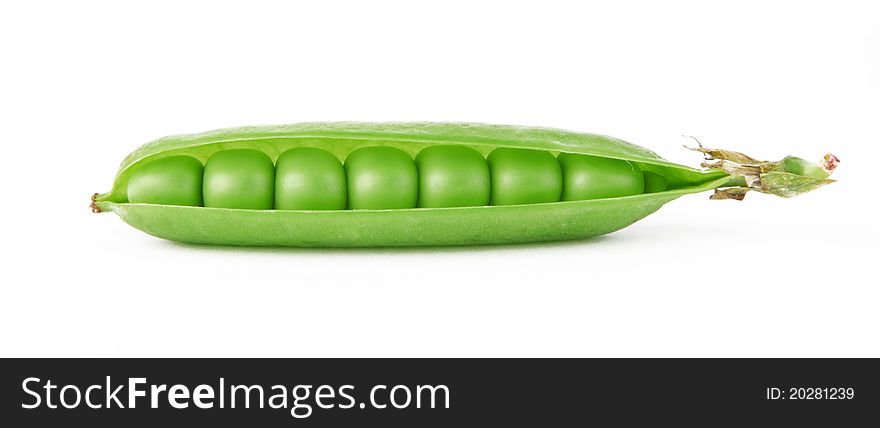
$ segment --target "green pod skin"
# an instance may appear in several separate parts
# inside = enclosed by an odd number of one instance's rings
[[[563,186],[560,166],[556,159],[551,153],[544,151],[508,148],[499,148],[490,153],[487,160],[489,165],[491,178],[491,205],[513,205],[546,203],[559,201]]]
[[[731,175],[722,171],[703,171],[666,161],[649,150],[611,137],[544,128],[463,123],[365,123],[341,122],[236,128],[189,135],[170,136],[141,146],[124,160],[109,192],[93,196],[92,210],[96,212],[114,212],[127,223],[154,236],[181,242],[220,245],[331,247],[424,246],[494,244],[579,239],[613,232],[641,219],[680,196],[715,189],[731,182]],[[259,204],[263,209],[237,209],[128,202],[129,186],[138,186],[138,171],[150,163],[176,156],[190,156],[203,163],[211,159],[205,170],[205,195],[221,192],[211,182],[218,172],[230,176],[241,173],[239,164],[223,165],[213,156],[227,156],[230,151],[246,149],[264,154],[257,168],[275,176],[270,163],[288,150],[303,147],[317,147],[344,161],[351,196],[351,185],[360,190],[365,202],[349,204],[354,208],[389,207],[380,200],[405,196],[401,209],[295,210],[285,209],[265,210],[269,203]],[[413,159],[426,148],[451,145],[466,147],[486,156],[495,151],[496,170],[513,174],[497,154],[514,148],[537,154],[548,170],[558,169],[558,178],[549,180],[537,193],[546,193],[546,198],[521,198],[522,204],[441,208],[416,208],[419,180]],[[577,154],[625,160],[641,169],[661,175],[669,184],[669,190],[614,198],[529,204],[561,197],[562,173],[554,154]],[[385,183],[395,192],[363,183],[367,177],[397,177]],[[274,187],[255,186],[271,202]],[[378,156],[382,161],[367,155],[380,148],[392,156]],[[523,189],[507,188],[514,196]],[[204,205],[212,205],[211,199],[206,197]]]
[[[481,206],[489,205],[490,195],[490,176],[488,164],[483,156],[478,151],[468,147],[452,145],[439,145],[426,148],[419,153],[415,160],[419,176],[418,207],[430,208]]]
[[[342,210],[346,208],[347,200],[347,188],[345,171],[339,159],[328,151],[311,147],[301,147],[285,151],[276,161],[275,196],[275,209],[284,210]]]
[[[347,178],[348,190],[348,208],[355,210],[368,209],[372,210],[401,209],[415,208],[418,200],[418,173],[412,157],[404,151],[393,147],[381,146],[359,148],[354,151],[346,158],[344,166]]]
[[[268,210],[273,208],[274,199],[275,173],[273,162],[265,153],[250,149],[235,149],[217,152],[206,161],[203,184],[203,198],[205,207],[241,209]]]
[[[648,171],[643,172],[644,178],[644,193],[655,193],[662,192],[668,190],[668,183],[664,177],[658,174]]]
[[[131,203],[189,206],[202,206],[202,190],[203,164],[197,159],[190,156],[171,156],[147,163],[138,168],[133,172],[127,187],[127,200]]]

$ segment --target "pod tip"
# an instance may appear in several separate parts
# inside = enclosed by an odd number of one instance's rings
[[[102,212],[101,208],[97,206],[97,198],[99,194],[98,193],[94,193],[91,197],[91,201],[89,206],[92,212],[97,214]]]

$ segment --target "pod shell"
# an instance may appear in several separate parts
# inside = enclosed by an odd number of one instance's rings
[[[580,239],[617,231],[652,213],[668,202],[686,194],[706,191],[723,185],[730,177],[721,171],[705,172],[666,161],[649,150],[611,137],[544,128],[464,123],[382,123],[334,122],[226,129],[199,134],[166,137],[143,146],[124,159],[111,191],[95,197],[95,210],[116,212],[126,223],[154,236],[180,242],[203,244],[261,246],[344,247],[471,245]],[[342,160],[356,148],[380,145],[396,147],[415,157],[422,149],[437,144],[461,144],[475,149],[485,156],[497,147],[525,148],[560,153],[577,153],[626,160],[635,163],[641,170],[662,173],[673,190],[615,198],[522,205],[380,210],[336,210],[326,211],[256,210],[137,204],[128,203],[125,191],[128,178],[139,164],[164,157],[185,154],[203,161],[219,150],[250,148],[261,150],[275,160],[282,152],[295,147],[319,147],[332,153]]]

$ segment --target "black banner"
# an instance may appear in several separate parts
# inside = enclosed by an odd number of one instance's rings
[[[342,426],[358,424],[390,426],[461,425],[579,425],[597,423],[626,426],[644,422],[678,426],[712,426],[734,424],[742,426],[877,426],[880,406],[880,370],[875,359],[5,359],[2,371],[2,419],[16,421],[18,426],[122,426],[136,424],[211,424],[245,426]]]

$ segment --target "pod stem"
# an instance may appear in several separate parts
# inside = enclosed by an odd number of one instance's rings
[[[709,199],[718,200],[728,199],[743,200],[748,191],[755,191],[787,198],[797,196],[835,181],[828,178],[840,162],[838,158],[829,152],[820,163],[811,163],[802,159],[790,156],[776,162],[759,160],[738,152],[726,150],[705,148],[696,138],[691,137],[697,142],[698,147],[685,147],[691,150],[703,153],[705,159],[701,166],[706,169],[723,171],[731,176],[730,180],[715,191]]]

